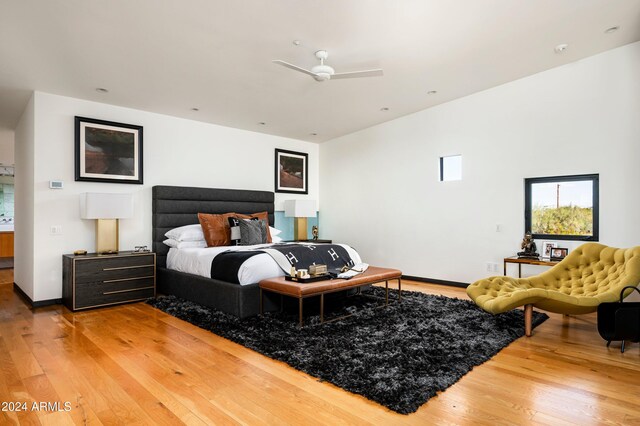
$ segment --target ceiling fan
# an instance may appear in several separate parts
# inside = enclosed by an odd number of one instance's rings
[[[328,52],[324,50],[315,51],[316,58],[320,60],[320,64],[313,67],[309,70],[305,69],[281,60],[274,60],[271,62],[284,66],[293,70],[307,74],[313,77],[315,80],[320,82],[332,79],[367,77],[382,76],[384,71],[381,69],[375,69],[340,73],[336,73],[332,67],[324,64],[324,62],[328,57]]]

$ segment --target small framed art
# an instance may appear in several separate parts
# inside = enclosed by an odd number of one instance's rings
[[[550,260],[554,261],[558,261],[562,260],[567,256],[568,252],[568,248],[563,248],[555,247],[550,249]]]
[[[141,126],[75,116],[75,181],[107,182],[116,183],[143,184],[143,127]]]
[[[299,152],[275,149],[275,192],[286,193],[291,193],[308,194],[308,154]]]
[[[551,249],[557,247],[558,247],[558,243],[550,241],[543,241],[542,244],[542,257],[545,258],[550,258],[551,256]]]

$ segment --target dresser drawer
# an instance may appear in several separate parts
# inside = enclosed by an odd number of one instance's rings
[[[119,279],[111,281],[90,282],[76,283],[74,299],[75,309],[79,309],[126,302],[142,300],[151,297],[155,296],[155,277],[151,277],[128,279]]]
[[[155,272],[155,255],[136,255],[134,256],[110,257],[101,258],[81,259],[75,260],[75,283],[104,281],[131,278],[153,276]]]

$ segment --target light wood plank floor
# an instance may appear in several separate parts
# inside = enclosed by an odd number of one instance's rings
[[[71,411],[0,412],[0,424],[221,424],[294,424],[298,425],[383,424],[546,424],[551,425],[640,424],[640,350],[638,344],[631,344],[626,354],[619,353],[619,342],[608,349],[597,334],[595,315],[565,318],[556,315],[535,330],[533,338],[520,338],[488,362],[476,368],[447,390],[423,405],[418,412],[407,416],[399,415],[363,398],[317,380],[280,363],[140,303],[73,314],[59,306],[30,310],[11,288],[12,277],[0,270],[0,306],[0,402],[11,402],[71,402]],[[405,282],[405,289],[465,298],[465,290],[426,284]]]

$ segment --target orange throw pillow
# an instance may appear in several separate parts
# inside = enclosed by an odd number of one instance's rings
[[[231,214],[238,218],[243,219],[247,219],[256,218],[260,220],[264,220],[267,225],[267,243],[272,243],[272,239],[269,228],[270,224],[268,218],[268,211],[263,211],[265,212],[260,212],[248,215],[244,214]],[[230,228],[228,228],[228,232],[230,233]],[[206,231],[205,233],[205,239],[206,237]],[[204,231],[204,225],[203,228]]]
[[[235,213],[215,214],[198,213],[198,219],[202,228],[205,239],[208,247],[221,246],[227,246],[231,244],[230,235],[230,229],[228,221],[228,217],[239,216]]]

